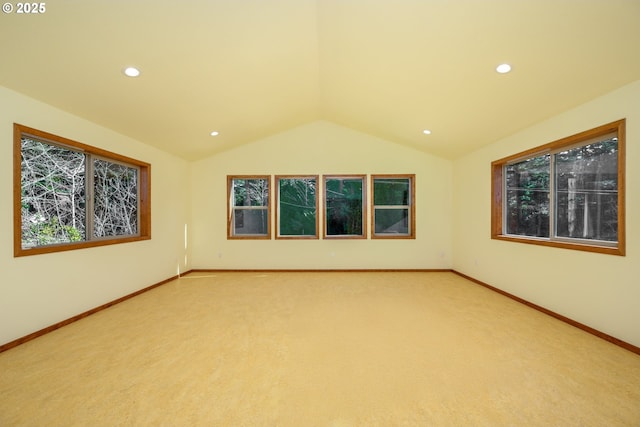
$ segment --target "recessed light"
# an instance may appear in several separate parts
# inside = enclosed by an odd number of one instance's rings
[[[217,131],[213,131],[209,134],[212,136],[216,136],[219,135],[219,132]]]
[[[503,74],[507,73],[511,71],[511,66],[508,64],[504,63],[497,66],[496,69],[497,72]]]
[[[423,130],[423,133],[426,135],[430,135],[431,133],[431,131],[427,129]]]
[[[140,70],[134,67],[127,67],[123,71],[126,76],[132,77],[136,77],[140,75]]]

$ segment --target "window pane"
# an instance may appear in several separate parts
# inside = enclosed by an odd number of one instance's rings
[[[409,234],[409,208],[394,209],[375,209],[375,234]]]
[[[556,213],[556,236],[565,237],[611,241],[617,241],[618,219],[618,173],[617,138],[611,138],[603,141],[560,152],[554,156],[555,163],[556,193],[557,204]]]
[[[238,237],[259,239],[266,238],[270,238],[270,209],[269,205],[270,191],[270,177],[266,176],[228,176],[227,179],[229,192],[228,211],[229,215],[228,230],[228,238]]]
[[[268,235],[268,212],[266,208],[252,209],[244,209],[236,208],[234,211],[234,217],[233,221],[234,225],[234,235]]]
[[[408,206],[410,203],[409,197],[410,193],[410,180],[402,178],[376,178],[374,181],[374,205],[379,206],[383,205],[400,206]]]
[[[334,236],[339,235],[363,235],[363,178],[328,178],[325,180],[326,202],[326,234]]]
[[[234,206],[268,206],[268,198],[269,194],[268,181],[267,179],[233,179],[233,186]]]
[[[284,236],[317,236],[316,223],[316,178],[279,178],[279,235]]]
[[[85,240],[85,155],[79,152],[22,137],[21,142],[21,215],[22,223],[21,232],[23,249],[46,245],[74,242]]]
[[[414,238],[415,234],[414,225],[414,207],[413,195],[414,175],[383,175],[381,176],[372,176],[373,210],[373,219],[372,217],[373,229],[372,238]]]
[[[505,169],[506,175],[506,234],[522,235],[540,237],[549,237],[549,193],[550,171],[550,155],[545,155],[528,159],[518,163],[507,165]]]
[[[138,231],[138,169],[103,160],[94,160],[94,213],[93,236],[98,237],[130,235],[135,235]]]

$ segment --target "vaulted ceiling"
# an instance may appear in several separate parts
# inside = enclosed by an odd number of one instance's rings
[[[184,158],[196,159],[315,120],[326,120],[451,159],[640,78],[640,0],[134,0],[48,0],[41,14],[2,13],[0,20],[0,84]],[[122,70],[131,64],[142,71],[138,78],[125,77]],[[509,74],[498,74],[494,68],[505,61],[514,67]]]

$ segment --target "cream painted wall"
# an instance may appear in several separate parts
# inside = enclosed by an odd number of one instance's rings
[[[454,269],[627,342],[640,347],[640,240],[640,141],[640,80],[555,117],[554,117],[466,156],[454,162]],[[622,257],[494,240],[490,239],[490,165],[492,161],[622,118],[627,118],[626,199],[626,225],[627,255]]]
[[[0,196],[4,201],[0,206],[0,234],[3,243],[0,248],[0,344],[6,343],[173,276],[189,268],[188,253],[185,249],[184,230],[189,218],[189,163],[144,144],[4,88],[0,87]],[[13,126],[14,122],[148,162],[152,165],[152,239],[146,241],[42,255],[14,258],[12,239],[13,233],[12,190]]]
[[[193,268],[228,269],[403,269],[451,268],[451,162],[326,122],[318,121],[194,163],[192,167],[193,214],[191,248],[193,255]],[[226,240],[227,207],[226,202],[226,175],[253,174],[348,174],[416,173],[416,222],[417,238],[413,240],[276,240],[262,241]]]

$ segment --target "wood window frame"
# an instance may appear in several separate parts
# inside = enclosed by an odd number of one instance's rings
[[[625,144],[626,140],[625,128],[626,120],[622,119],[567,137],[491,162],[491,235],[492,239],[577,250],[598,253],[625,256],[625,180],[626,158]],[[618,143],[618,241],[616,246],[605,246],[583,242],[569,242],[565,239],[561,240],[555,240],[551,238],[530,237],[504,234],[504,169],[507,164],[566,148],[573,148],[592,139],[608,134],[613,132],[617,133]],[[550,236],[553,236],[553,230],[550,230]]]
[[[14,123],[13,185],[13,223],[14,257],[18,257],[58,252],[151,239],[151,164],[59,136],[19,124]],[[31,248],[22,248],[22,186],[21,182],[22,172],[21,166],[22,158],[21,140],[23,136],[30,137],[43,143],[81,152],[113,162],[135,167],[139,170],[138,193],[139,200],[138,209],[138,233],[134,235],[119,236],[93,239],[89,236],[83,241],[38,246]]]
[[[250,240],[271,240],[271,217],[272,194],[271,175],[227,175],[227,239]],[[235,205],[232,205],[232,198],[233,180],[266,180],[268,184],[268,203],[266,207],[267,215],[267,231],[266,235],[256,234],[249,234],[245,235],[239,234],[235,234],[233,225]]]
[[[334,175],[323,175],[323,239],[367,239],[367,175],[361,174],[336,174]],[[328,222],[327,209],[327,181],[332,179],[360,179],[362,182],[362,187],[361,212],[362,230],[361,234],[333,235],[327,233]]]
[[[276,207],[275,217],[276,227],[276,234],[274,238],[284,240],[291,239],[304,240],[308,240],[319,239],[319,227],[320,207],[319,203],[320,199],[320,184],[319,175],[276,175],[274,181],[274,187]],[[315,218],[315,234],[311,235],[281,235],[280,219],[281,219],[280,205],[281,201],[280,190],[280,181],[286,179],[314,179],[316,183],[315,198],[315,209],[316,213]]]
[[[370,178],[371,198],[371,239],[416,239],[416,204],[415,193],[416,183],[415,174],[372,174]],[[384,179],[386,178],[395,179],[408,179],[410,184],[410,191],[409,195],[410,199],[410,204],[408,205],[409,213],[409,233],[405,234],[385,233],[376,233],[375,228],[375,217],[376,213],[375,196],[375,179]]]

